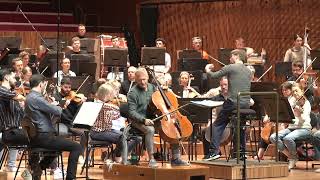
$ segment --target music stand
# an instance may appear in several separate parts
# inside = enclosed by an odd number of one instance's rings
[[[85,159],[86,174],[85,178],[90,180],[88,171],[89,165],[89,152],[90,154],[89,147],[89,130],[94,124],[102,108],[103,104],[104,103],[88,102],[84,102],[81,106],[74,119],[73,123],[73,127],[76,128],[80,128],[80,131],[83,131],[85,135],[86,139],[86,161]]]
[[[141,64],[144,65],[165,65],[165,48],[153,47],[142,47],[141,52]]]
[[[313,62],[312,66],[312,69],[315,70],[320,70],[320,49],[314,49],[316,50],[311,50],[310,52],[312,61],[314,58],[318,58]]]
[[[94,53],[95,45],[96,40],[95,39],[87,38],[82,38],[84,39],[80,39],[80,45],[81,43],[80,49],[88,52],[89,53]]]
[[[288,77],[292,75],[292,62],[278,62],[277,64],[276,62],[275,71],[275,75],[277,76],[281,76],[279,77],[283,76]]]
[[[227,65],[230,64],[230,59],[231,51],[235,49],[232,48],[222,48],[218,49],[218,59],[223,63]]]
[[[269,82],[251,82],[251,92],[265,92],[272,91],[279,92],[280,94],[278,87],[279,89],[279,85],[277,83]],[[260,118],[265,115],[265,113],[263,109],[264,105],[262,101],[261,100],[261,96],[253,96],[255,95],[251,96],[255,103],[254,104],[251,108],[256,111],[256,116]]]
[[[193,49],[186,49],[178,51],[178,59],[188,58],[193,59],[201,59],[202,57],[201,52],[198,51]]]
[[[111,66],[122,67],[126,67],[127,65],[128,55],[128,51],[127,49],[115,48],[105,48],[104,53],[105,54],[104,59],[104,65]]]
[[[78,72],[77,74],[82,76],[86,76],[89,75],[93,77],[95,77],[96,71],[97,63],[93,62],[83,62],[81,63],[80,63],[78,68]]]
[[[0,49],[9,48],[11,52],[15,50],[19,50],[20,48],[21,43],[22,39],[21,37],[1,37],[0,40]]]
[[[185,58],[181,59],[178,59],[178,71],[193,71],[204,70],[206,65],[208,64],[208,61],[204,59],[198,58],[200,59],[192,58]]]
[[[47,43],[43,44],[41,45],[43,45],[47,48],[54,51],[57,51],[57,39],[55,38],[44,38],[44,41]],[[66,43],[64,40],[63,42],[61,38],[59,41],[60,45],[62,46],[59,48],[63,49],[65,47],[63,46],[62,45]]]

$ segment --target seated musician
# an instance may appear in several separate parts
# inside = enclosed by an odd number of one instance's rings
[[[74,37],[78,37],[80,39],[86,38],[86,26],[83,24],[79,24],[78,27],[78,32],[76,36]]]
[[[14,75],[16,79],[16,81],[20,81],[22,75],[23,63],[21,58],[14,58],[12,61],[12,66]]]
[[[23,62],[23,67],[29,66],[30,54],[27,52],[25,51],[23,51],[19,53],[19,58],[21,58]]]
[[[24,67],[22,70],[22,74],[21,79],[22,80],[18,81],[17,80],[16,87],[22,87],[26,88],[30,90],[30,81],[32,74],[32,69],[28,66]]]
[[[307,56],[311,56],[310,55],[309,45],[307,45],[309,48],[304,48],[303,45],[303,41],[302,37],[300,37],[297,33],[294,37],[293,47],[287,50],[284,57],[284,62],[295,62],[299,61],[303,62],[304,58],[303,57],[306,51],[307,55]]]
[[[120,94],[127,95],[128,93],[135,84],[135,77],[136,67],[132,66],[131,65],[128,69],[127,76],[128,74],[128,79],[123,81],[121,84],[120,90]]]
[[[154,93],[156,89],[152,84],[148,83],[149,77],[147,71],[143,68],[139,68],[135,74],[135,80],[137,84],[131,90],[128,95],[128,104],[129,112],[128,110],[129,119],[132,120],[132,125],[139,130],[145,134],[145,145],[148,153],[149,159],[149,167],[157,167],[157,163],[153,156],[154,152],[154,139],[153,139],[155,131],[155,123],[159,122],[153,122],[148,115],[147,111],[147,107],[150,102],[152,94]],[[186,161],[181,160],[181,156],[179,144],[172,144],[170,145],[172,153],[171,165],[175,166],[184,165],[189,165]]]
[[[292,93],[292,83],[288,82],[283,82],[285,83],[281,84],[281,88],[282,96],[288,98],[288,100],[293,102]],[[268,140],[265,140],[261,138],[259,144],[258,157],[255,157],[255,159],[263,159],[264,157],[265,150],[266,150],[269,144],[268,143],[270,137],[268,137]],[[266,123],[270,122],[270,119],[267,114],[263,119],[263,122]],[[281,126],[280,124],[279,129],[284,129],[286,128],[285,124],[281,123]],[[263,132],[263,129],[262,130]]]
[[[62,78],[70,76],[68,77],[76,77],[76,74],[72,71],[70,69],[70,59],[66,58],[65,58],[61,60],[60,64],[62,69],[57,72],[53,75],[53,78],[58,78],[58,86],[60,86]]]
[[[293,124],[289,124],[288,128],[285,129],[278,132],[278,147],[281,152],[289,158],[289,170],[295,167],[296,162],[298,161],[297,156],[296,145],[295,140],[301,137],[308,136],[311,132],[310,116],[311,108],[309,101],[303,96],[303,91],[299,85],[295,83],[292,87],[292,100],[289,101],[294,113],[295,119],[293,119]],[[275,133],[270,136],[270,140],[272,143],[276,143],[276,135]]]
[[[208,60],[209,59],[209,55],[204,49],[203,51],[202,42],[202,38],[200,37],[193,37],[192,40],[192,47],[195,51],[196,50],[201,53],[202,59],[204,59]]]
[[[15,93],[11,91],[15,86],[16,80],[13,73],[12,73],[7,69],[0,69],[0,79],[1,83],[0,90],[0,117],[1,121],[0,122],[1,138],[0,147],[1,153],[1,157],[3,152],[4,147],[4,143],[13,142],[17,141],[14,131],[22,125],[20,123],[23,116],[24,115],[23,108],[19,103],[24,101],[25,99],[24,97]],[[17,158],[18,150],[10,149],[7,161],[6,172],[15,172],[17,168],[15,163]]]
[[[80,49],[82,48],[81,47],[80,38],[78,37],[73,37],[72,40],[72,47],[71,45],[72,49],[71,50],[65,53],[65,57],[70,59],[73,57],[70,57],[74,54],[89,54],[85,51]]]
[[[65,136],[69,134],[70,133],[75,136],[80,136],[80,144],[84,150],[84,149],[86,145],[86,139],[84,134],[82,131],[78,131],[74,129],[72,129],[73,125],[73,121],[75,117],[83,102],[86,101],[85,97],[78,95],[80,94],[75,94],[75,92],[71,91],[71,86],[72,82],[71,82],[70,78],[66,77],[61,80],[61,86],[59,91],[55,91],[53,95],[54,101],[58,102],[59,106],[63,108],[61,116],[60,121],[57,125],[57,130],[59,135]],[[83,151],[80,156],[79,160],[79,164],[84,162],[84,151]]]
[[[200,96],[202,98],[212,98],[213,101],[225,101],[228,97],[228,81],[227,77],[223,76],[220,80],[219,82],[219,86],[218,88],[214,88],[210,90],[205,94]],[[207,128],[204,129],[203,138],[203,143],[204,155],[207,155],[209,151],[210,143],[205,138],[205,132],[209,130],[210,125],[211,121],[209,121],[208,124]],[[218,114],[217,109],[218,108],[214,108],[212,111],[212,121],[216,120]]]
[[[236,49],[236,50],[231,51],[230,64],[224,67],[220,70],[216,72],[212,72],[213,67],[214,68],[213,64],[208,64],[205,69],[208,75],[214,78],[218,78],[223,76],[227,76],[229,85],[228,88],[228,99],[224,103],[220,112],[216,120],[213,124],[213,134],[212,141],[210,144],[210,149],[208,154],[204,158],[205,161],[214,160],[220,158],[219,152],[220,152],[219,148],[220,146],[221,136],[228,123],[230,122],[229,115],[231,115],[232,111],[236,110],[237,98],[238,92],[246,92],[250,91],[251,83],[251,71],[242,63],[246,62],[246,54],[244,50],[240,50]],[[240,104],[240,108],[248,109],[250,105],[250,96],[241,96],[239,104]],[[243,150],[245,145],[245,137],[244,130],[240,129],[240,142],[241,150]],[[236,148],[237,141],[234,141],[234,151]],[[231,157],[235,157],[234,152]]]
[[[287,79],[287,81],[291,81],[295,82],[298,81],[298,82],[303,89],[303,91],[307,91],[305,93],[305,95],[312,106],[314,103],[314,90],[313,81],[311,77],[307,77],[302,75],[300,79],[301,80],[297,80],[302,73],[304,72],[303,63],[302,61],[296,61],[292,62],[292,76]]]
[[[179,80],[179,84],[181,89],[175,90],[174,90],[176,94],[177,95],[183,98],[192,98],[201,95],[194,89],[198,87],[192,87],[190,86],[191,78],[189,73],[185,71],[183,71],[180,73]]]
[[[116,144],[116,148],[114,152],[115,154],[115,159],[114,159],[117,163],[121,162],[122,143],[121,138],[123,133],[119,130],[112,129],[112,127],[113,121],[117,121],[120,120],[120,111],[118,106],[112,103],[112,101],[115,97],[115,95],[114,88],[109,84],[102,84],[98,89],[96,95],[96,102],[102,102],[103,104],[102,110],[100,111],[99,115],[90,132],[90,137],[94,140],[102,141],[106,141],[111,143]]]
[[[46,77],[47,74],[49,74],[49,69],[45,70],[47,67],[49,63],[45,58],[49,50],[50,49],[47,49],[44,45],[40,45],[41,46],[38,46],[36,54],[35,52],[36,60],[36,61],[34,65],[33,64],[34,68],[33,74],[39,73],[43,73]],[[42,72],[43,71],[45,72]]]
[[[242,49],[246,51],[247,57],[253,57],[251,56],[255,57],[259,54],[255,53],[254,49],[250,47],[246,47],[245,45],[245,41],[242,37],[238,37],[235,41],[235,48],[238,49]],[[266,56],[266,52],[264,48],[263,47],[260,54],[261,56],[261,58],[265,60]]]
[[[171,57],[169,53],[165,52],[165,65],[154,65],[154,67],[153,67],[156,75],[156,77],[159,72],[161,74],[168,73],[171,67]],[[157,47],[162,48],[166,48],[166,41],[162,38],[158,38],[155,40],[156,46]]]
[[[66,179],[68,180],[72,180],[76,178],[77,167],[77,163],[79,156],[83,150],[81,146],[77,143],[66,139],[60,136],[56,136],[56,131],[54,127],[53,123],[50,117],[55,116],[61,116],[62,108],[53,105],[46,101],[42,94],[45,92],[46,84],[45,77],[39,74],[31,76],[30,85],[32,89],[27,96],[25,104],[25,118],[33,122],[36,128],[36,135],[29,140],[33,147],[45,148],[50,150],[65,151],[70,152],[68,160],[68,163]],[[48,167],[52,163],[56,156],[46,156],[39,162],[39,155],[32,155],[30,158],[30,164],[31,166],[33,179],[37,180],[41,179],[42,170]]]

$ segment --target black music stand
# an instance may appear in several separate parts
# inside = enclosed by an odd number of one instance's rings
[[[193,125],[193,126],[197,124],[207,124],[208,122],[212,117],[212,108],[210,107],[205,106],[201,106],[191,103],[191,101],[197,101],[208,100],[211,98],[178,98],[178,104],[181,106],[190,103],[190,104],[182,108],[181,107],[180,113],[186,116],[190,121]],[[197,135],[196,128],[194,128],[193,136],[191,139],[191,145],[188,149],[189,160],[193,160],[193,152],[195,152],[195,160],[197,160]],[[193,147],[195,147],[194,149],[193,151]]]
[[[141,52],[141,64],[144,65],[165,65],[165,48],[151,47],[142,47]]]
[[[312,60],[316,58],[318,58],[313,62],[312,66],[312,69],[315,70],[320,70],[320,49],[314,49],[316,50],[311,50],[311,58]]]
[[[218,49],[218,59],[223,63],[227,65],[231,63],[230,62],[231,51],[235,49],[232,48],[222,48]]]
[[[105,48],[104,53],[105,54],[104,59],[104,65],[110,66],[121,67],[126,67],[127,65],[128,55],[128,51],[127,49],[115,48]]]
[[[85,76],[90,75],[91,77],[95,77],[96,71],[97,63],[93,62],[82,62],[84,63],[80,63],[79,65],[77,74],[81,76]]]
[[[292,74],[292,62],[278,62],[277,64],[276,62],[275,71],[275,75],[280,77],[285,76],[287,80],[287,77],[290,77]]]
[[[58,47],[57,49],[57,38],[44,38],[44,42],[46,42],[45,44],[41,44],[43,45],[47,48],[54,51],[57,51]],[[66,46],[63,45],[67,43],[61,39],[60,38],[59,42],[61,46],[60,48],[62,49]]]
[[[204,70],[206,65],[208,64],[208,61],[204,59],[198,58],[184,58],[182,59],[178,59],[178,71],[193,71]]]
[[[70,61],[73,61],[70,63],[77,62],[94,62],[95,60],[95,56],[91,54],[71,54]]]
[[[186,49],[178,51],[178,59],[188,58],[193,59],[201,59],[202,57],[201,52],[198,51],[193,49]]]
[[[251,82],[251,92],[266,92],[271,91],[281,93],[279,90],[279,86],[277,83],[269,82]],[[260,120],[265,114],[264,110],[263,109],[264,105],[262,101],[261,100],[261,96],[251,96],[255,103],[254,104],[251,108],[256,111],[256,117],[259,117]]]
[[[9,48],[12,53],[15,50],[19,50],[20,48],[21,43],[22,39],[21,37],[1,37],[0,40],[0,49]]]
[[[86,51],[91,54],[94,53],[94,49],[96,48],[94,48],[96,40],[95,39],[87,38],[82,38],[84,39],[80,39],[80,45],[81,43],[80,49]]]

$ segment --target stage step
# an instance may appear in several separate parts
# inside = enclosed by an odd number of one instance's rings
[[[147,162],[138,166],[132,165],[127,165],[115,164],[111,166],[105,165],[103,167],[103,175],[104,179],[113,180],[133,179],[136,180],[163,180],[167,179],[188,180],[209,180],[209,168],[204,166],[199,165],[195,165],[179,167],[173,167],[169,164],[165,163],[163,167],[159,162],[158,164],[159,168],[149,168]]]
[[[246,179],[264,178],[287,177],[289,174],[288,167],[288,163],[284,162],[276,162],[273,160],[266,160],[258,162],[257,160],[247,160]],[[213,178],[220,179],[242,179],[243,165],[242,160],[238,165],[235,160],[231,160],[228,162],[225,160],[217,160],[213,161],[194,161],[191,163],[209,167],[210,168],[209,172],[209,176]]]

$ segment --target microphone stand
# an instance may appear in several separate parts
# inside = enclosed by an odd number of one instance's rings
[[[57,75],[57,86],[59,83],[59,76],[58,72],[59,66],[59,58],[60,48],[60,44],[59,39],[60,41],[60,27],[61,19],[60,15],[61,9],[61,0],[58,0],[58,9],[57,24],[57,43],[56,41],[57,45],[57,63],[56,61],[57,65],[56,73]]]
[[[18,4],[17,10],[21,12],[21,13],[28,22],[28,24],[30,24],[32,28],[37,34],[45,46],[48,47],[48,45],[39,31],[37,31],[37,30],[34,26],[33,24],[28,18],[22,10]]]

